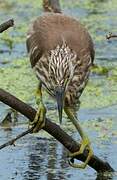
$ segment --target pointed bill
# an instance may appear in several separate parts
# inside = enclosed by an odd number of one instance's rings
[[[62,87],[57,87],[56,90],[56,97],[58,110],[59,116],[59,121],[61,125],[62,122],[62,116],[63,108],[64,94],[64,88]]]

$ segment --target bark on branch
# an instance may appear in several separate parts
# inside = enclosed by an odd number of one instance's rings
[[[79,150],[80,146],[81,145],[77,143],[66,133],[57,125],[54,123],[49,120],[51,119],[46,118],[46,121],[45,126],[43,129],[51,135],[57,140],[61,143],[71,152],[75,152],[75,151]],[[36,113],[36,110],[31,107],[14,96],[7,92],[2,89],[0,89],[0,101],[1,101],[7,105],[13,108],[18,111],[25,116],[31,121],[33,121],[34,118]],[[105,162],[94,155],[89,162],[89,166],[96,170],[98,173],[102,173],[108,171],[108,172],[112,172],[114,171],[112,167],[106,162]],[[87,156],[88,152],[86,150],[82,155],[78,155],[76,158],[84,162]]]
[[[1,33],[6,30],[10,27],[14,26],[14,20],[12,19],[9,20],[0,25],[0,33]]]

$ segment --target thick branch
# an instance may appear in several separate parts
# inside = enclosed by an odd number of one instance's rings
[[[0,25],[0,33],[1,33],[6,30],[10,27],[14,26],[14,20],[12,19],[9,20]]]
[[[57,13],[61,13],[61,10],[59,0],[43,0],[43,8],[45,12],[52,12]]]
[[[47,118],[46,119],[45,127],[43,129],[51,135],[66,147],[70,152],[74,152],[78,150],[79,150],[80,144],[76,143],[71,137],[62,130],[59,126],[52,122]],[[36,111],[31,107],[14,96],[7,92],[2,89],[0,89],[0,101],[1,101],[11,107],[18,111],[25,116],[31,121],[33,121],[34,117],[35,117]],[[90,166],[98,172],[103,172],[108,171],[112,172],[114,171],[110,165],[108,163],[103,161],[94,155],[89,162],[89,166]],[[77,159],[82,161],[84,162],[87,156],[88,152],[86,150],[83,154],[76,157]]]

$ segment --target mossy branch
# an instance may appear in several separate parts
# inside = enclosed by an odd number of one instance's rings
[[[72,153],[78,151],[80,147],[80,144],[76,143],[76,141],[71,138],[73,137],[71,137],[65,132],[57,125],[54,123],[49,120],[51,119],[46,118],[45,126],[43,129],[51,135],[62,144]],[[6,104],[19,112],[25,116],[31,121],[33,121],[36,114],[36,110],[31,107],[27,104],[23,102],[14,96],[2,89],[0,89],[0,101]],[[108,164],[110,163],[105,162],[96,156],[94,154],[88,164],[91,167],[97,171],[98,172],[102,172],[100,173],[107,172],[112,172],[114,171],[112,167]],[[83,154],[76,156],[76,160],[77,159],[84,162],[88,154],[88,153],[86,150]],[[14,140],[11,140],[11,144],[15,143],[14,142]],[[29,129],[29,131],[28,134],[30,131]],[[24,131],[23,133],[25,133]]]

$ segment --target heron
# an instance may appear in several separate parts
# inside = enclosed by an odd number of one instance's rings
[[[81,138],[81,145],[79,151],[69,154],[69,156],[72,160],[71,162],[69,159],[70,166],[78,168],[85,168],[87,165],[93,154],[91,143],[87,135],[83,130],[79,122],[78,117],[76,113],[80,104],[80,97],[88,81],[91,67],[93,64],[95,54],[93,41],[87,29],[76,19],[63,14],[56,13],[46,13],[38,17],[32,22],[29,28],[27,35],[26,46],[27,44],[27,50],[29,54],[31,65],[39,81],[38,86],[36,93],[36,101],[38,108],[35,118],[31,125],[34,126],[33,132],[36,133],[45,126],[46,108],[43,102],[42,87],[44,87],[47,92],[50,96],[54,98],[57,103],[58,114],[60,123],[62,122],[62,117],[63,109],[66,114],[75,127],[79,134]],[[83,154],[84,150],[88,150],[88,155],[84,163],[74,163],[73,160],[76,155]]]

